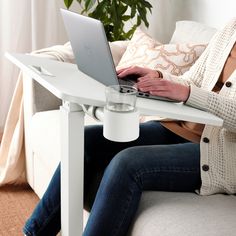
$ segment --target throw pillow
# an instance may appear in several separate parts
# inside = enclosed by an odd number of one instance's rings
[[[192,21],[178,21],[177,20],[176,25],[174,32],[170,41],[170,43],[184,43],[188,42],[197,43],[208,43],[214,34],[216,33],[217,29],[198,22]]]
[[[117,65],[119,62],[122,56],[126,50],[127,47],[129,42],[127,39],[127,41],[123,40],[125,41],[117,41],[109,42],[109,44],[111,52],[115,66],[117,66]]]
[[[147,34],[138,29],[135,32],[131,40],[128,45],[126,50],[116,68],[119,69],[130,66],[137,66],[146,67],[159,70],[163,72],[167,72],[171,73],[175,75],[181,75],[189,69],[203,52],[207,45],[205,44],[192,43],[172,44],[162,44],[152,38]]]

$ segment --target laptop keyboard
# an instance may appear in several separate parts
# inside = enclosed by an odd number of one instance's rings
[[[135,82],[131,80],[127,80],[119,79],[119,84],[122,85],[134,86],[135,84]]]

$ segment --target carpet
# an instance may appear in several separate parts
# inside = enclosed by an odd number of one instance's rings
[[[0,187],[0,236],[23,236],[22,230],[22,226],[23,228],[25,222],[31,214],[39,200],[38,196],[35,194],[28,184],[24,183],[20,184],[14,185],[9,185]]]

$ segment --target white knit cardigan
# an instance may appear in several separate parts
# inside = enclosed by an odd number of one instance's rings
[[[190,95],[186,103],[187,105],[202,109],[218,116],[223,119],[223,127],[217,127],[206,125],[202,135],[200,143],[201,161],[201,173],[202,185],[200,191],[200,195],[208,195],[216,193],[225,193],[232,194],[236,193],[236,69],[228,79],[218,94],[213,92],[212,91],[220,75],[227,58],[236,40],[236,19],[233,19],[228,23],[224,29],[215,34],[206,49],[191,69],[182,76],[181,78],[164,74],[164,78],[190,85]]]

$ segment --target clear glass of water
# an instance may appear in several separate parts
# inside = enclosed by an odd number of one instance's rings
[[[114,85],[106,87],[105,91],[106,99],[106,109],[113,112],[131,112],[135,110],[137,97],[136,98],[137,93],[137,89],[135,87],[126,85]]]

